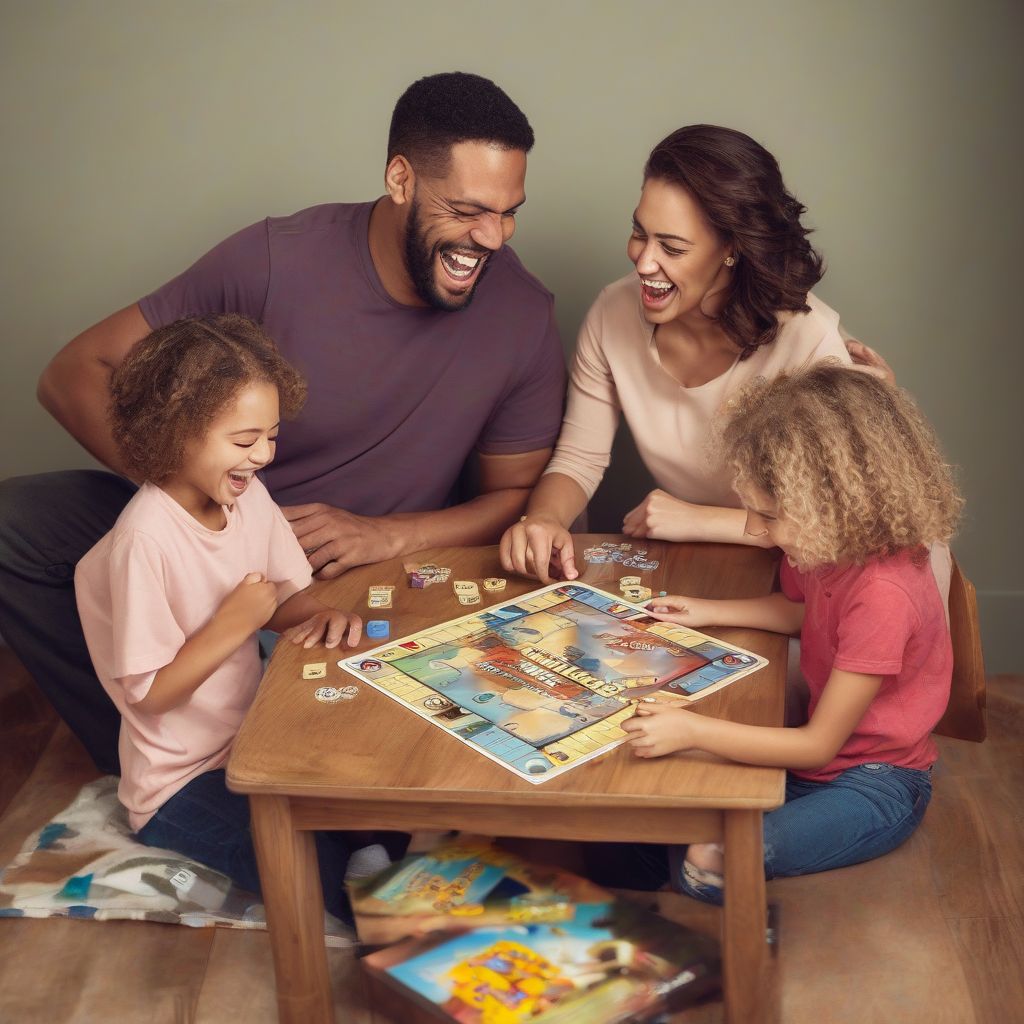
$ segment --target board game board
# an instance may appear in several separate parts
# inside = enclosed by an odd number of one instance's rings
[[[690,629],[652,619],[642,608],[583,583],[559,583],[477,611],[339,662],[341,667],[531,783],[544,782],[623,743],[627,736],[618,726],[634,713],[636,701],[652,694],[690,703],[768,664],[764,658]]]

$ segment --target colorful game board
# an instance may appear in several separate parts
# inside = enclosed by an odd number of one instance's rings
[[[339,663],[343,668],[523,778],[539,784],[613,748],[626,740],[620,724],[634,713],[636,701],[652,694],[691,703],[768,664],[765,659],[690,629],[654,620],[643,609],[583,583],[560,583],[436,626]]]

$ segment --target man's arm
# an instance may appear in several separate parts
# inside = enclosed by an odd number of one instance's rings
[[[366,564],[437,546],[481,545],[496,542],[506,527],[522,513],[531,490],[550,458],[551,447],[528,452],[510,455],[478,455],[480,495],[466,503],[437,511],[402,513],[379,517],[361,516],[319,503],[282,508],[319,579],[333,579],[354,566]]]
[[[109,387],[111,374],[132,347],[151,331],[138,305],[134,304],[115,313],[79,334],[58,352],[44,370],[38,382],[37,396],[44,408],[95,458],[113,470],[126,475],[112,437],[108,420]]]

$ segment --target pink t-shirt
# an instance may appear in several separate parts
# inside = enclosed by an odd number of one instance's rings
[[[279,602],[310,585],[311,568],[287,521],[258,479],[254,479],[232,506],[225,506],[226,526],[218,532],[205,528],[159,487],[145,483],[122,512],[115,525],[79,562],[75,574],[76,596],[84,633],[97,675],[122,716],[119,750],[122,773],[118,794],[137,832],[166,800],[196,776],[222,766],[263,674],[255,633],[199,686],[192,696],[177,708],[158,714],[140,712],[135,705],[146,696],[158,670],[171,662],[185,641],[209,621],[223,600],[251,571],[278,584]]]
[[[917,769],[928,769],[938,757],[930,734],[948,704],[952,669],[952,648],[942,599],[928,560],[916,566],[907,550],[893,557],[873,560],[863,566],[829,567],[802,574],[784,559],[781,575],[782,590],[791,600],[806,602],[801,639],[801,670],[810,690],[809,712],[812,717],[833,668],[883,677],[880,689],[852,734],[829,765],[813,771],[794,771],[796,776],[828,782],[846,769],[860,764],[877,762]]]

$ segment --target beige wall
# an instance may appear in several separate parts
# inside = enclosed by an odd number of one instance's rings
[[[936,423],[953,460],[962,466],[969,515],[956,552],[981,593],[990,669],[1024,670],[1014,639],[1024,606],[1021,546],[1021,329],[1010,299],[1020,292],[1017,263],[1024,228],[1021,199],[1022,5],[1015,1],[824,0],[623,2],[399,3],[86,0],[62,3],[7,0],[0,15],[0,179],[3,185],[3,267],[0,294],[5,323],[0,476],[89,464],[89,460],[34,403],[34,381],[47,360],[73,333],[167,279],[230,231],[270,213],[285,214],[316,202],[366,199],[379,192],[388,117],[397,94],[416,76],[458,68],[485,74],[502,84],[530,116],[538,137],[516,247],[529,267],[555,292],[567,346],[598,287],[628,270],[623,245],[646,151],[663,135],[683,123],[707,121],[747,130],[777,155],[790,186],[807,206],[830,269],[818,291],[854,331],[882,350]],[[610,528],[643,492],[645,478],[625,449],[595,506],[599,524]]]

